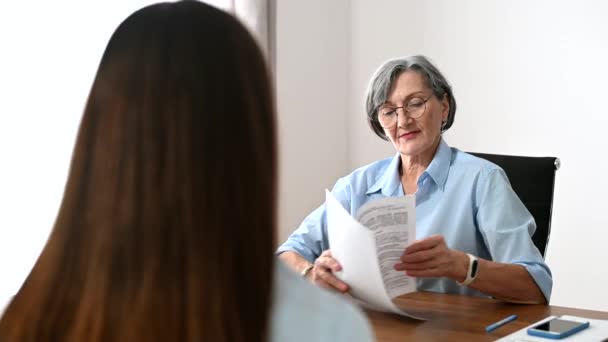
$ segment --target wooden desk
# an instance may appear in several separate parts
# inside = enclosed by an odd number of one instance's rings
[[[429,321],[419,321],[396,315],[377,312],[366,311],[375,331],[377,342],[418,341],[492,341],[510,334],[550,315],[573,315],[599,319],[608,319],[608,312],[603,312],[544,305],[509,304],[490,299],[474,297],[441,294],[426,292],[416,292],[397,298],[396,302],[399,307],[425,310],[429,312]],[[485,327],[512,314],[518,314],[518,319],[490,333],[485,333]]]

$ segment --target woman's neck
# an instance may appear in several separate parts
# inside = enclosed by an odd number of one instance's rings
[[[440,142],[441,138],[439,138],[430,148],[426,150],[419,154],[410,156],[401,154],[401,166],[400,171],[402,183],[416,184],[420,175],[424,172],[431,162],[435,154]]]

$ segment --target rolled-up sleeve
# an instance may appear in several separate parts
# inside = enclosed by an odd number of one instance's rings
[[[477,192],[479,206],[476,217],[479,229],[491,254],[493,261],[505,263],[519,264],[525,267],[540,289],[548,302],[551,295],[553,281],[551,272],[531,238],[535,231],[536,225],[532,216],[512,188],[505,173],[502,169],[491,169],[486,174],[482,174]]]
[[[329,243],[327,229],[327,222],[325,205],[324,203],[307,216],[300,225],[276,251],[277,255],[286,251],[292,251],[297,253],[313,264],[315,259],[324,251],[330,248]],[[344,206],[347,211],[350,209],[350,186],[348,180],[341,178],[337,182],[333,188],[332,193],[340,203]]]
[[[311,263],[314,263],[315,259],[325,250],[329,248],[326,227],[326,217],[325,204],[323,204],[308,215],[300,225],[278,249],[277,254],[287,251],[294,251],[306,259]]]

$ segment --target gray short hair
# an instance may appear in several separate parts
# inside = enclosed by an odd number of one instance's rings
[[[373,75],[368,86],[365,103],[368,121],[373,131],[382,139],[388,140],[377,118],[377,112],[380,106],[386,102],[394,82],[397,77],[403,72],[409,70],[417,71],[426,81],[428,86],[433,92],[436,97],[440,99],[447,95],[449,103],[449,112],[447,120],[442,124],[441,131],[442,133],[448,130],[452,125],[454,121],[456,109],[456,104],[450,84],[437,68],[424,56],[420,55],[405,57],[390,60],[381,65]]]

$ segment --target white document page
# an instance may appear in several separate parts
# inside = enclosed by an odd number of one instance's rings
[[[391,197],[368,202],[358,210],[357,219],[363,226],[374,232],[377,256],[384,284],[390,299],[416,290],[415,278],[407,276],[404,271],[396,271],[393,266],[400,261],[400,258],[410,241],[415,240],[416,233],[415,228],[415,196],[405,196],[403,197]]]
[[[416,206],[412,206],[414,199],[396,198],[388,200],[402,200],[400,201],[389,201],[379,200],[377,204],[371,204],[362,208],[360,217],[374,228],[367,228],[352,217],[335,198],[330,192],[326,190],[326,205],[328,232],[332,255],[342,265],[342,271],[335,273],[338,277],[350,286],[350,294],[374,310],[396,313],[414,318],[418,318],[402,310],[393,303],[391,294],[398,295],[416,291],[415,278],[406,276],[404,272],[399,272],[392,270],[392,265],[396,263],[408,242],[415,239],[415,216],[412,221],[412,215]],[[406,228],[402,223],[409,218],[411,224]],[[403,212],[409,213],[404,218]]]

